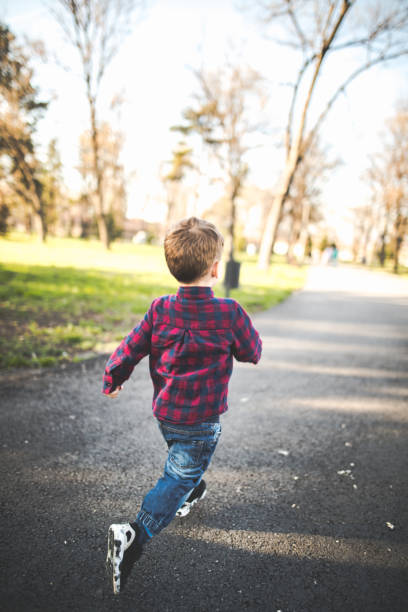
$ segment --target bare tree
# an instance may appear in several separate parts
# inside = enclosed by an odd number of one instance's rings
[[[192,149],[181,141],[172,153],[172,158],[170,162],[165,163],[164,167],[167,166],[167,170],[162,177],[162,181],[166,192],[167,204],[167,216],[164,224],[163,231],[165,233],[176,216],[180,217],[185,216],[185,197],[183,203],[182,182],[186,175],[187,170],[195,168],[191,158]]]
[[[123,144],[123,134],[118,131],[113,131],[107,122],[101,122],[98,132],[99,162],[102,176],[102,188],[104,196],[105,219],[109,242],[120,236],[123,229],[126,212],[126,180],[123,166],[120,160]],[[93,141],[91,133],[88,131],[80,135],[80,164],[78,168],[82,178],[84,187],[83,196],[84,202],[93,202],[97,195],[92,188],[94,176],[94,166]]]
[[[363,217],[369,218],[371,227],[370,234],[375,234],[370,243],[378,243],[378,256],[380,264],[383,267],[385,263],[387,251],[387,244],[391,234],[392,197],[389,188],[387,170],[378,155],[373,155],[370,160],[371,166],[362,174],[362,180],[369,184],[371,195],[371,201],[369,206],[360,207],[354,211],[355,215],[355,228],[357,227],[357,235],[355,235],[355,243],[354,250],[359,251],[356,244],[358,234],[363,235],[361,231]],[[370,263],[375,255],[373,251],[364,253],[364,259]],[[360,233],[358,230],[360,226]]]
[[[303,260],[306,248],[310,223],[322,219],[319,210],[321,203],[321,188],[323,181],[327,179],[327,173],[340,163],[337,159],[330,160],[326,151],[322,147],[316,137],[300,163],[287,200],[289,206],[290,226],[287,257],[289,262],[293,261],[295,248],[297,246],[299,250],[299,258]]]
[[[240,193],[249,169],[245,156],[253,146],[253,134],[261,128],[261,122],[252,122],[250,118],[255,106],[260,106],[262,98],[260,88],[261,78],[254,70],[241,66],[227,66],[214,72],[200,71],[196,73],[200,89],[196,95],[196,104],[186,109],[184,113],[185,124],[174,128],[186,135],[192,133],[197,133],[216,161],[227,189],[230,206],[228,217],[228,252],[230,261],[234,261],[234,242],[236,218],[236,200]]]
[[[372,207],[375,212],[375,228],[380,240],[378,253],[380,262],[384,264],[386,253],[386,244],[390,243],[394,265],[394,272],[398,272],[400,251],[408,229],[408,104],[400,106],[394,117],[387,124],[387,129],[384,135],[384,148],[381,154],[373,157],[369,171],[370,182],[372,193]]]
[[[259,265],[265,269],[268,265],[282,207],[289,195],[291,186],[300,163],[330,110],[342,92],[361,74],[376,65],[396,59],[408,53],[408,4],[406,0],[380,0],[369,5],[359,0],[259,0],[265,22],[272,25],[283,26],[288,38],[281,42],[299,55],[297,75],[293,84],[286,127],[286,160],[277,191],[267,219],[260,249]],[[346,77],[339,81],[320,109],[315,109],[315,118],[311,119],[312,99],[321,75],[323,66],[333,57],[350,50],[361,59],[352,62]],[[352,19],[355,5],[362,7],[362,12],[354,16],[360,20]]]
[[[76,48],[81,61],[86,92],[90,113],[90,129],[92,145],[92,163],[95,187],[95,213],[99,236],[105,247],[109,248],[110,240],[104,196],[103,185],[103,167],[101,156],[99,137],[100,123],[98,119],[98,102],[101,83],[108,67],[114,57],[117,53],[125,35],[128,31],[131,16],[135,9],[144,5],[143,0],[58,0],[59,9],[56,9],[54,3],[50,8],[71,44]]]
[[[65,192],[63,181],[62,168],[62,163],[56,140],[55,138],[49,142],[47,150],[47,155],[41,170],[41,180],[43,187],[43,200],[45,204],[46,218],[46,224],[49,231],[55,235],[58,232],[62,225],[65,211],[67,207],[67,199],[64,192]]]
[[[393,246],[394,272],[397,273],[399,268],[399,258],[400,252],[404,239],[406,239],[408,230],[408,104],[399,110],[395,117],[388,123],[389,139],[386,149],[386,153],[389,160],[389,183],[393,222]]]
[[[356,262],[366,264],[372,264],[373,252],[372,246],[375,241],[375,233],[378,222],[378,211],[371,201],[371,203],[353,208],[354,222],[354,232],[352,249],[353,259]]]

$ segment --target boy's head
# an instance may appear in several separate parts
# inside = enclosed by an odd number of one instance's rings
[[[164,248],[167,265],[172,275],[182,284],[193,284],[209,274],[216,261],[220,261],[224,242],[223,237],[212,223],[195,217],[191,217],[177,223],[167,234],[164,241]]]

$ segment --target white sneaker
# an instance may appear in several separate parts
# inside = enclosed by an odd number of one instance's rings
[[[109,577],[112,581],[113,590],[114,594],[119,594],[125,583],[135,562],[140,556],[142,552],[142,547],[137,544],[137,526],[133,527],[128,523],[122,524],[114,524],[110,525],[108,533],[108,548],[106,560],[106,567]]]
[[[192,492],[188,498],[178,510],[177,509],[176,516],[179,517],[183,517],[189,514],[190,511],[194,504],[201,500],[205,497],[207,490],[205,481],[201,480],[199,484]]]

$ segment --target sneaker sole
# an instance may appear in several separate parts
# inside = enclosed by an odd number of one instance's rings
[[[180,518],[187,516],[190,512],[192,508],[197,502],[202,500],[206,496],[207,490],[208,489],[205,489],[202,495],[191,502],[185,502],[185,504],[177,511],[176,516]]]
[[[115,534],[115,530],[110,527],[108,534],[108,549],[106,561],[106,566],[109,577],[112,581],[113,592],[115,595],[120,593],[120,589],[121,571],[120,571],[124,553],[124,543],[123,534],[119,533]]]

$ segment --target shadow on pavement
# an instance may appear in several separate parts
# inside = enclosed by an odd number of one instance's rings
[[[368,294],[364,289],[353,294],[340,291],[304,291],[255,319],[264,339],[264,357],[256,368],[237,365],[230,392],[230,411],[223,421],[223,434],[207,478],[209,494],[188,518],[173,522],[150,546],[121,597],[113,599],[103,573],[108,523],[134,518],[142,498],[162,471],[166,450],[150,412],[151,388],[146,364],[139,366],[122,397],[114,405],[101,397],[100,382],[104,359],[8,386],[0,417],[4,437],[0,452],[2,487],[2,562],[1,607],[4,612],[59,611],[194,611],[331,612],[405,612],[408,599],[408,485],[405,472],[408,464],[407,370],[408,318],[405,297]]]

